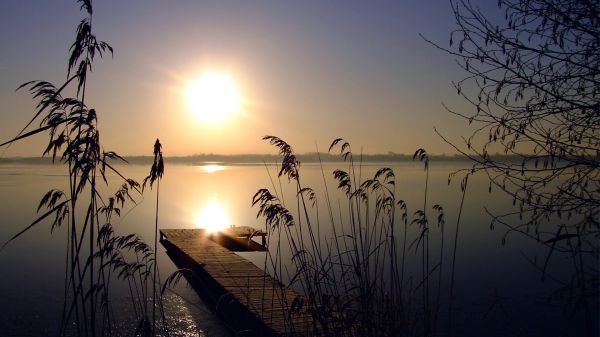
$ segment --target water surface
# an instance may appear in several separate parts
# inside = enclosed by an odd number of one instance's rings
[[[572,334],[578,318],[567,324],[561,307],[546,304],[545,299],[559,285],[551,280],[542,283],[540,273],[530,261],[544,261],[547,251],[520,235],[509,235],[505,245],[501,245],[505,228],[490,229],[490,219],[484,210],[485,206],[499,213],[512,209],[511,200],[501,193],[489,192],[485,177],[474,177],[470,182],[458,242],[455,299],[455,322],[457,331],[462,335],[536,335],[555,336]],[[248,225],[264,229],[264,221],[256,218],[257,209],[251,207],[252,196],[259,188],[283,189],[283,198],[288,204],[293,201],[294,189],[287,186],[287,178],[278,179],[276,167],[261,165],[167,165],[160,189],[159,228],[196,228],[205,220],[208,208],[232,225]],[[43,222],[11,244],[0,253],[2,272],[0,279],[0,330],[3,336],[31,336],[56,333],[62,304],[66,232],[61,227],[50,234],[50,222]],[[0,241],[4,242],[35,219],[37,204],[45,192],[51,188],[65,188],[67,180],[65,166],[5,164],[0,166]],[[208,335],[213,336],[227,336],[229,332],[191,290],[181,284],[167,293],[167,311],[174,324],[178,336]],[[445,210],[447,235],[453,240],[461,194],[458,181],[447,185],[447,173],[469,165],[464,162],[445,162],[431,165],[427,210],[433,218],[432,204],[441,204]],[[406,201],[410,218],[415,210],[423,208],[425,177],[422,165],[418,163],[362,164],[357,174],[365,178],[371,176],[382,166],[390,166],[395,170],[397,197]],[[137,233],[151,243],[154,229],[155,191],[147,190],[144,196],[137,197],[138,205],[128,208],[113,225],[119,233]],[[323,173],[333,200],[343,200],[343,193],[335,193],[335,183],[331,177],[334,168],[345,168],[343,163],[323,165],[304,164],[301,171],[303,184],[314,187],[318,194],[324,192]],[[569,261],[556,258],[551,261],[550,270],[559,279],[568,279],[571,273]],[[141,181],[150,167],[136,165],[118,167],[125,175]],[[170,274],[175,268],[160,246],[158,258],[162,276]],[[117,292],[118,296],[113,301],[114,311],[127,318],[126,292]],[[410,260],[408,268],[416,274],[418,270],[418,256],[414,251],[406,256]],[[264,253],[243,254],[259,266],[263,265]],[[111,185],[102,188],[105,192],[114,191],[120,182],[116,175],[110,175]],[[419,228],[411,226],[408,235],[415,236]],[[328,233],[327,225],[322,225],[323,236]],[[124,320],[124,331],[132,327]],[[446,300],[448,282],[444,282]],[[433,222],[432,231],[438,230]],[[450,246],[445,257],[449,258]]]

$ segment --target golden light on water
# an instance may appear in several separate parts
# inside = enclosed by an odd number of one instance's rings
[[[208,165],[203,165],[200,167],[201,171],[208,173],[212,173],[221,171],[225,169],[225,167],[221,165],[215,164],[206,164]]]
[[[214,123],[218,123],[223,122],[230,118],[232,114],[240,110],[242,101],[240,94],[234,81],[231,76],[225,73],[213,71],[211,72],[205,72],[196,79],[189,82],[187,88],[187,95],[188,103],[192,112],[200,121]]]
[[[195,222],[197,227],[205,229],[210,232],[215,232],[226,228],[230,226],[231,222],[228,214],[225,208],[214,198],[207,202],[201,210],[197,214]]]

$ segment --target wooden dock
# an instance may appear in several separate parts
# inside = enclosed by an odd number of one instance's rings
[[[179,268],[190,270],[185,275],[187,280],[203,300],[212,306],[219,315],[241,335],[246,336],[313,336],[312,316],[304,310],[290,310],[302,298],[299,294],[283,285],[250,262],[221,245],[219,234],[210,234],[201,229],[161,229],[161,243],[167,249],[167,253]]]

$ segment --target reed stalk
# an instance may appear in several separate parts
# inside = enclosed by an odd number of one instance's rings
[[[453,304],[454,296],[453,298],[454,290],[455,275],[456,263],[457,249],[458,245],[459,227],[466,194],[468,185],[468,175],[464,177],[461,183],[461,188],[462,192],[461,201],[458,214],[454,239],[454,243],[452,257],[451,273],[450,282],[450,289],[448,319],[448,331],[451,336],[453,327],[452,322]]]

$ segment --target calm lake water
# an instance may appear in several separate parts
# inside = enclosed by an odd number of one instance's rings
[[[470,181],[458,242],[455,297],[455,319],[458,335],[465,336],[495,335],[500,336],[575,336],[582,332],[575,327],[581,326],[580,316],[570,318],[561,305],[546,300],[558,284],[551,280],[542,283],[540,273],[530,261],[544,261],[547,251],[524,237],[514,234],[509,235],[504,246],[501,242],[506,228],[490,229],[490,219],[483,207],[499,213],[512,209],[512,201],[500,193],[489,193],[485,177],[476,177]],[[61,312],[66,232],[61,228],[50,234],[50,223],[41,223],[0,252],[0,336],[36,336],[56,333]],[[257,209],[251,207],[251,198],[259,188],[272,188],[272,180],[279,189],[275,166],[255,165],[167,165],[161,185],[159,228],[195,228],[212,216],[233,225],[248,225],[264,229],[264,220],[256,218]],[[35,219],[37,204],[46,191],[52,188],[64,188],[67,180],[63,166],[6,164],[0,166],[0,242],[4,242]],[[167,292],[167,312],[176,330],[175,336],[229,336],[229,331],[184,283]],[[428,203],[430,218],[435,218],[431,205],[441,204],[445,210],[448,234],[454,232],[461,194],[458,179],[448,186],[447,175],[451,171],[468,166],[464,161],[431,164]],[[370,177],[382,166],[392,167],[396,174],[397,198],[407,201],[409,216],[423,205],[425,177],[422,165],[417,163],[363,164],[360,172],[363,177]],[[114,225],[120,233],[137,233],[149,242],[153,241],[155,193],[148,190],[135,208],[130,207]],[[303,183],[322,192],[324,172],[331,193],[336,185],[331,177],[334,169],[343,168],[343,164],[324,164],[323,171],[319,165],[304,164],[301,171]],[[568,260],[557,257],[551,261],[549,270],[560,280],[569,280],[572,268]],[[149,166],[118,166],[124,174],[139,181],[148,173]],[[162,276],[170,274],[176,269],[160,245],[158,258]],[[128,296],[123,292],[112,301],[115,312],[126,318],[130,308],[118,298]],[[245,253],[246,257],[261,267],[265,253]],[[408,256],[410,270],[418,270],[419,259],[413,250]],[[288,183],[285,177],[281,182],[287,200],[292,200],[293,189],[284,187]],[[133,327],[123,318],[123,335],[130,335]],[[111,176],[115,183],[106,189],[112,191],[119,182],[117,176]],[[408,234],[414,238],[418,230],[414,224]],[[342,199],[343,193],[332,193],[333,199]],[[449,258],[452,246],[447,244]]]

